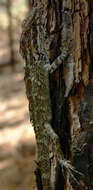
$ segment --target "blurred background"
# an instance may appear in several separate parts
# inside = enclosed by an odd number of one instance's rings
[[[19,46],[21,31],[21,22],[31,9],[29,0],[0,0],[0,190],[31,190],[35,188],[34,180],[35,158],[35,139],[33,129],[29,121],[28,104],[25,93],[24,78],[24,70],[23,61],[19,53]]]

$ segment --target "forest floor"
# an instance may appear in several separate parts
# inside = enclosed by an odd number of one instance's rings
[[[21,63],[20,63],[16,65],[16,67],[15,72],[12,72],[10,67],[0,68],[0,190],[32,190],[34,186],[34,177],[35,161],[34,163],[35,155],[35,139],[33,129],[29,121],[28,106],[28,102],[26,98],[23,77],[23,67]]]

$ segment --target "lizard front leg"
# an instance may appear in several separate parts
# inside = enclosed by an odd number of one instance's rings
[[[73,74],[74,66],[74,59],[72,54],[70,55],[66,49],[64,50],[63,50],[61,54],[54,60],[52,64],[51,65],[49,61],[45,66],[44,66],[47,71],[51,74],[52,73],[62,64],[63,64],[63,77],[65,84],[65,93],[64,97],[67,97],[72,87],[74,79],[74,72]]]
[[[47,71],[50,73],[53,73],[62,63],[68,55],[68,51],[66,49],[64,50],[63,50],[61,54],[54,60],[52,64],[49,63],[51,62],[46,63],[44,66],[44,67],[46,70]]]

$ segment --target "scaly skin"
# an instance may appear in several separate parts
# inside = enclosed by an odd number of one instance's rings
[[[25,65],[25,81],[27,97],[29,101],[29,105],[30,119],[31,120],[33,124],[36,137],[38,156],[38,162],[41,173],[42,182],[43,186],[43,190],[50,190],[52,189],[50,180],[51,178],[51,170],[50,161],[49,148],[50,142],[52,142],[53,141],[55,149],[56,155],[60,155],[56,157],[60,162],[62,157],[63,159],[63,156],[61,152],[59,140],[57,136],[53,130],[50,124],[52,116],[51,111],[51,106],[49,88],[49,72],[51,73],[64,61],[67,56],[69,52],[67,48],[64,48],[60,56],[50,65],[50,63],[47,54],[45,50],[44,39],[44,26],[42,23],[41,8],[34,8],[31,15],[26,18],[23,23],[22,28],[22,32],[20,44],[20,50],[22,55],[25,60],[26,64]]]
[[[50,123],[51,119],[51,107],[49,89],[49,84],[48,73],[44,67],[45,63],[49,62],[48,58],[45,52],[44,42],[43,35],[44,31],[39,19],[38,18],[38,13],[34,11],[33,10],[32,19],[30,15],[24,22],[23,25],[23,30],[21,38],[21,51],[22,55],[25,59],[26,63],[25,68],[25,80],[27,97],[29,101],[30,120],[31,120],[33,124],[36,137],[38,156],[38,162],[41,173],[42,182],[44,190],[51,190],[50,180],[51,176],[51,172],[49,154],[49,141],[47,137],[46,130],[45,132],[44,127],[45,123]],[[29,43],[27,36],[28,34],[30,39]],[[25,43],[26,45],[26,50],[25,47]]]

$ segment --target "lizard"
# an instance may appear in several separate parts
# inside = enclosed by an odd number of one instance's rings
[[[62,49],[62,53],[54,60],[52,64],[51,65],[47,54],[45,49],[44,28],[44,24],[42,21],[42,8],[34,7],[31,14],[23,21],[22,27],[22,31],[20,43],[20,51],[22,56],[25,60],[26,64],[25,65],[25,78],[24,76],[25,81],[27,98],[28,98],[29,102],[30,120],[31,120],[33,124],[36,137],[37,145],[38,157],[38,161],[41,172],[42,183],[44,188],[44,190],[50,190],[52,189],[50,180],[51,178],[51,169],[49,157],[49,148],[50,142],[54,143],[55,150],[57,157],[62,166],[63,163],[62,161],[63,155],[60,146],[59,140],[58,137],[53,130],[51,126],[52,113],[51,112],[51,104],[49,88],[49,73],[53,73],[65,60],[69,55],[69,50],[68,45],[70,45],[66,41],[68,36],[65,36],[65,44],[66,42],[68,44]],[[64,14],[64,18],[65,18],[67,14],[65,11]],[[67,162],[64,162],[65,166]]]

